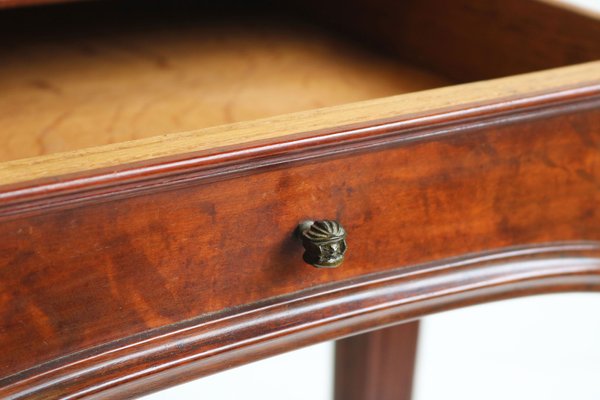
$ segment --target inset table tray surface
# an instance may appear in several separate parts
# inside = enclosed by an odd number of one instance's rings
[[[210,6],[187,2],[97,2],[11,8],[28,2],[0,1],[0,115],[0,336],[0,397],[21,398],[130,397],[318,341],[336,339],[456,307],[528,294],[600,289],[600,60],[600,21],[596,16],[543,1],[386,1],[338,3],[299,2],[277,7],[263,3]],[[296,226],[305,220],[332,220],[343,226],[348,249],[339,268],[314,268],[304,263]]]

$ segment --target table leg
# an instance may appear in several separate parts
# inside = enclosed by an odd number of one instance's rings
[[[419,321],[412,322],[359,335],[343,339],[337,341],[335,351],[335,400],[410,400],[411,396],[419,325]]]

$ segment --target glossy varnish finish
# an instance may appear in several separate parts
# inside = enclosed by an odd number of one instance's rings
[[[5,381],[1,394],[17,398],[38,397],[85,398],[127,398],[301,346],[396,323],[447,309],[518,296],[563,291],[600,290],[600,247],[598,243],[571,242],[512,249],[394,270],[321,287],[204,317],[198,318],[116,342],[88,351],[68,356]]]
[[[504,1],[453,0],[346,2],[328,2],[315,7],[309,2],[277,7],[258,1],[244,7],[234,3],[226,16],[199,2],[180,0],[172,2],[157,1],[91,2],[17,10],[4,10],[0,17],[0,123],[4,128],[0,133],[0,161],[11,160],[201,128],[437,87],[456,81],[468,82],[600,59],[600,23],[594,17],[537,1],[508,0]],[[324,18],[317,29],[314,19],[329,6],[334,17]],[[334,30],[338,24],[352,35],[348,38]],[[301,22],[298,18],[301,10],[310,6]]]
[[[6,379],[4,393],[21,390],[27,375],[42,383],[58,372],[38,375],[123,344],[105,344],[118,339],[136,342],[156,334],[149,331],[203,315],[210,321],[210,313],[227,310],[235,316],[237,307],[327,283],[357,278],[368,273],[507,246],[571,240],[600,240],[597,209],[600,117],[597,95],[592,91],[577,96],[567,91],[565,101],[432,126],[416,131],[393,130],[394,124],[380,126],[368,142],[339,142],[330,150],[321,147],[317,159],[288,161],[280,153],[247,171],[223,168],[221,175],[213,170],[209,176],[134,197],[98,198],[84,206],[55,203],[52,209],[38,208],[5,216],[2,223],[1,264],[3,336],[1,346],[12,350],[2,354],[2,372],[5,377],[40,364],[36,369]],[[302,263],[300,244],[291,236],[298,222],[312,218],[334,218],[345,224],[349,248],[343,268],[319,271]],[[74,389],[104,391],[104,386],[90,387],[91,382],[116,384],[121,373],[98,371],[91,377],[42,386],[43,390],[80,393]],[[593,269],[574,269],[583,275],[580,280],[546,281],[543,273],[524,287],[552,290],[596,288]],[[355,332],[370,326],[354,322],[339,330],[333,324],[319,337],[304,318],[287,323],[303,323],[309,339],[286,342],[288,348]],[[245,358],[243,351],[223,364],[217,358],[176,378],[181,380],[282,349],[275,339],[266,349]],[[175,358],[204,352],[211,346],[243,336],[241,331],[230,337],[222,336],[216,335],[202,346],[168,354]],[[389,323],[420,314],[372,314],[370,322]],[[335,313],[359,311],[365,304],[340,305]],[[176,380],[167,367],[166,376],[153,383],[160,386]],[[154,386],[141,382],[132,382],[134,392],[149,390]],[[264,337],[266,327],[253,331],[257,341]],[[281,330],[286,323],[276,319],[269,326]],[[385,304],[385,292],[374,292],[373,297]],[[516,290],[500,293],[504,296],[525,294]],[[143,368],[138,359],[126,368]],[[490,286],[489,300],[500,294]],[[307,158],[315,149],[307,147],[303,151]],[[478,301],[483,301],[485,292],[476,292]],[[165,353],[159,364],[169,365]],[[509,283],[513,278],[510,273],[504,275]],[[51,361],[68,353],[73,356]],[[320,319],[318,311],[311,318]]]
[[[233,164],[239,170],[241,164],[255,165],[254,159],[272,159],[272,154],[285,154],[286,158],[307,159],[306,150],[294,156],[294,150],[308,148],[312,153],[341,144],[375,141],[386,142],[387,138],[376,138],[379,133],[393,130],[412,131],[451,121],[465,120],[522,108],[564,101],[596,92],[600,82],[600,61],[487,81],[453,86],[289,114],[268,118],[167,135],[0,163],[0,182],[4,185],[0,198],[0,204],[9,204],[13,210],[17,201],[26,202],[30,208],[32,198],[39,195],[46,204],[60,193],[74,192],[77,197],[89,196],[89,189],[96,191],[100,188],[112,194],[135,182],[161,178],[159,186],[163,189],[166,184],[185,179],[191,174],[210,175],[206,170]],[[136,185],[135,188],[146,189],[149,185]]]
[[[549,71],[374,100],[75,151],[0,163],[0,374],[0,398],[128,398],[318,341],[345,338],[452,308],[518,296],[561,291],[600,290],[600,70],[597,62]],[[598,22],[588,15],[576,14],[535,1],[429,1],[374,1],[353,13],[353,1],[337,8],[335,21],[355,35],[373,39],[408,62],[461,81],[515,73],[598,58]],[[338,220],[347,232],[348,252],[341,268],[318,270],[302,262],[302,244],[292,235],[299,222],[306,220]],[[400,348],[395,330],[345,340],[351,354],[380,367],[389,363],[377,347],[387,341]],[[360,391],[365,396],[396,395],[386,371],[366,377]],[[153,57],[155,84],[168,86],[173,65]],[[81,3],[81,10],[90,8],[110,3]],[[144,87],[124,95],[145,97]],[[444,4],[452,4],[444,13],[430,11]],[[137,69],[123,68],[128,82]],[[115,54],[112,47],[93,57]],[[159,15],[170,22],[159,1]],[[346,369],[347,376],[356,375],[361,369]],[[361,87],[347,84],[348,94]],[[365,81],[363,89],[370,91],[376,88]],[[95,124],[83,117],[81,127]],[[181,70],[193,70],[197,60]],[[118,15],[107,5],[108,16]],[[387,385],[375,395],[376,385]],[[27,71],[16,68],[14,77]],[[402,368],[410,375],[408,362]]]

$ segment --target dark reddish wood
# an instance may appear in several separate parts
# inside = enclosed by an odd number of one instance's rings
[[[156,191],[161,191],[195,182],[219,179],[224,175],[230,177],[249,173],[253,170],[315,159],[333,154],[338,155],[390,145],[422,140],[423,136],[431,139],[437,135],[445,135],[471,127],[487,125],[492,126],[498,121],[523,110],[530,111],[529,117],[551,115],[557,111],[544,109],[554,105],[568,109],[592,101],[592,109],[600,92],[600,86],[596,82],[575,87],[569,87],[547,92],[503,98],[486,103],[453,106],[412,115],[404,115],[398,119],[371,121],[359,124],[297,134],[274,140],[262,141],[192,153],[90,171],[71,175],[31,181],[0,187],[0,216],[20,215],[52,208],[63,208],[88,202],[94,202]]]
[[[98,170],[0,188],[0,392],[1,398],[118,398],[131,397],[305,345],[367,331],[452,308],[530,294],[600,289],[600,87],[585,84],[577,87],[414,115],[197,153]],[[346,21],[355,32],[376,40],[407,59],[459,80],[487,78],[600,58],[600,28],[596,20],[535,1],[430,0],[390,2],[380,1],[335,5],[336,21]],[[390,336],[410,336],[409,325],[346,340],[348,354],[377,364],[351,393],[377,399],[405,386],[384,384],[410,375],[384,365],[398,360],[372,349],[383,342],[400,352],[407,342]],[[345,264],[337,270],[316,270],[301,262],[302,246],[291,237],[298,221],[323,218],[340,220],[348,231],[349,250]],[[69,23],[87,24],[86,16],[102,10],[113,19],[112,9],[99,4],[70,6]],[[339,379],[361,373],[360,363],[338,372]],[[23,5],[27,1],[11,0],[0,5]],[[47,10],[39,9],[38,18],[44,19]]]
[[[419,322],[415,321],[396,326],[367,333],[335,341],[335,400],[411,400],[419,326]]]
[[[406,60],[458,81],[470,81],[511,75],[600,59],[600,20],[591,14],[577,13],[560,5],[542,1],[504,0],[374,0],[370,1],[356,0],[344,1],[342,6],[337,2],[316,2],[303,0],[301,4],[309,15],[321,14],[325,23],[339,26],[346,30],[384,46]]]
[[[598,290],[600,225],[598,210],[600,171],[600,99],[593,87],[493,105],[468,111],[452,110],[427,119],[379,122],[371,129],[352,127],[334,141],[321,133],[303,136],[285,143],[260,143],[251,148],[226,151],[218,162],[205,155],[183,161],[169,160],[163,169],[123,165],[123,173],[95,172],[97,181],[81,176],[60,181],[57,189],[47,182],[45,197],[34,189],[5,188],[0,231],[0,321],[0,348],[11,350],[0,353],[0,397],[33,395],[53,397],[94,395],[105,397],[142,393],[303,345],[336,338],[463,305],[528,294],[573,290]],[[310,218],[335,218],[347,228],[349,250],[343,267],[332,270],[318,270],[303,264],[301,245],[291,237],[298,222]],[[418,264],[515,245],[529,245],[512,264],[503,252],[499,264],[490,265],[485,257],[464,263]],[[568,243],[540,250],[541,261],[531,262],[525,257],[543,243],[560,241]],[[577,239],[593,242],[572,245]]]
[[[247,362],[320,341],[333,339],[419,317],[430,313],[478,303],[520,296],[563,291],[600,290],[600,243],[570,243],[521,248],[399,269],[332,284],[248,306],[194,319],[142,334],[80,353],[69,355],[54,362],[3,380],[0,390],[0,397],[25,398],[33,395],[37,398],[128,398]]]
[[[534,0],[360,0],[319,2],[306,0],[276,4],[264,1],[244,2],[233,0],[208,4],[191,1],[128,1],[124,2],[104,1],[26,0],[0,0],[0,9],[49,3],[74,2],[60,7],[36,7],[19,11],[20,19],[13,23],[22,26],[32,17],[37,22],[26,31],[32,31],[34,37],[57,29],[56,19],[61,21],[60,28],[73,25],[72,35],[82,26],[108,26],[116,30],[115,20],[126,22],[157,18],[162,20],[165,14],[174,19],[184,10],[187,16],[198,17],[210,10],[224,10],[228,14],[248,15],[258,11],[297,16],[302,13],[305,19],[319,19],[322,25],[336,26],[387,49],[408,62],[420,66],[457,81],[470,81],[511,75],[600,59],[600,20],[591,14],[579,13],[558,4]],[[16,13],[2,21],[3,25],[11,25]],[[11,31],[4,31],[0,24],[0,31],[9,36]]]

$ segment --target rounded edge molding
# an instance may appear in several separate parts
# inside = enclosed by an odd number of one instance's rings
[[[165,327],[98,348],[64,357],[0,380],[0,397],[12,399],[58,397],[69,399],[131,397],[140,395],[272,355],[322,341],[336,339],[358,333],[407,321],[440,311],[498,300],[546,293],[580,291],[600,291],[600,242],[567,242],[505,249],[402,268],[322,286]]]

